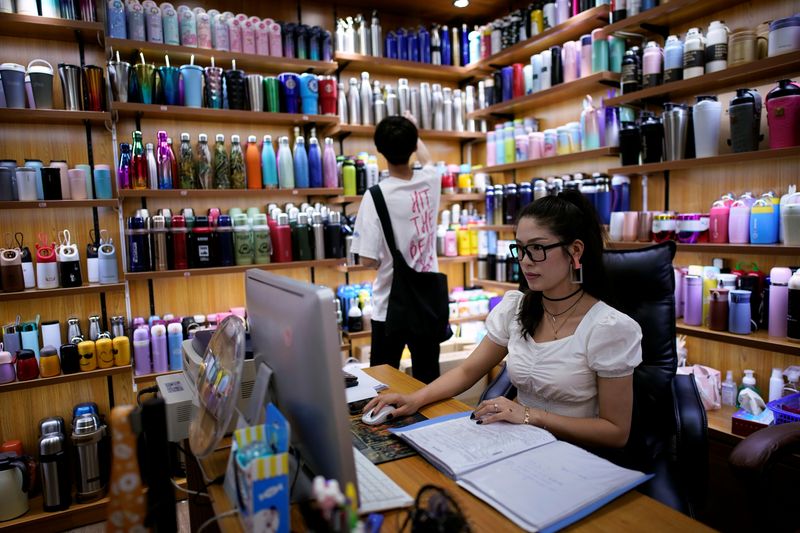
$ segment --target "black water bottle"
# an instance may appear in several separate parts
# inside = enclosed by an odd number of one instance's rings
[[[639,164],[639,160],[641,145],[641,138],[639,126],[634,122],[628,122],[626,121],[621,123],[621,128],[619,132],[619,144],[621,164],[623,166]]]
[[[563,82],[563,69],[561,53],[561,46],[554,46],[550,48],[551,54],[551,86],[555,86]]]
[[[330,212],[328,222],[325,228],[325,258],[340,258],[344,257],[344,250],[341,220],[341,214],[338,212]]]
[[[639,55],[639,48],[635,46],[625,52],[622,62],[621,85],[621,90],[623,94],[628,94],[637,91],[641,89],[641,59]]]
[[[220,215],[217,220],[216,235],[216,243],[218,262],[219,266],[233,266],[235,263],[235,249],[231,217],[228,215]]]
[[[661,120],[650,113],[642,113],[643,121],[640,128],[642,141],[642,163],[657,163],[661,162],[664,150],[664,129]]]

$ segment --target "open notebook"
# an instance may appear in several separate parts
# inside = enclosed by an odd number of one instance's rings
[[[495,508],[520,527],[528,531],[556,531],[582,518],[651,477],[640,472],[625,469],[573,445],[558,441],[549,432],[533,426],[502,423],[479,425],[469,418],[469,411],[432,419],[391,431],[405,440],[438,469],[456,480],[458,484]]]

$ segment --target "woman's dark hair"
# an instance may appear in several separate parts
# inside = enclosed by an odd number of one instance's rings
[[[576,240],[580,240],[585,244],[581,260],[583,279],[582,287],[586,293],[602,301],[607,298],[607,283],[603,261],[603,245],[605,238],[605,233],[594,208],[580,192],[568,190],[553,196],[546,196],[535,201],[524,208],[519,215],[517,223],[524,218],[531,217],[555,235],[561,241],[570,244]],[[531,291],[523,277],[521,284],[524,294],[522,306],[517,317],[522,327],[523,337],[532,336],[543,315],[542,293],[538,291]]]
[[[405,118],[397,116],[392,116],[384,119],[377,125],[374,136],[374,142],[379,153],[383,155],[389,163],[396,165],[402,165],[407,164],[412,154],[416,151],[418,139],[418,131],[416,127],[412,122]]]

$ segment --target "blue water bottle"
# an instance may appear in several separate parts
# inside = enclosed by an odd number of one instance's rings
[[[449,30],[447,26],[443,26],[440,33],[441,39],[441,55],[442,59],[441,61],[442,65],[452,65],[452,50],[451,45],[450,34]]]
[[[272,140],[271,135],[265,135],[263,139],[261,158],[263,187],[266,189],[274,189],[278,188],[278,174],[276,157]]]
[[[318,112],[318,82],[316,74],[310,73],[302,73],[299,78],[299,91],[302,104],[302,113],[306,115],[317,114]]]
[[[462,24],[460,35],[460,40],[461,66],[467,66],[470,62],[470,53],[469,32],[467,24]]]
[[[294,149],[294,166],[295,188],[309,188],[309,169],[308,158],[305,146],[305,142],[303,136],[298,136],[296,139]]]
[[[423,63],[430,64],[431,62],[431,41],[430,34],[424,26],[420,26],[418,31],[419,49],[419,61]]]
[[[396,35],[393,31],[389,31],[385,38],[384,49],[385,57],[392,59],[398,59],[398,40]]]
[[[399,28],[396,33],[397,39],[397,48],[398,52],[397,59],[404,60],[408,60],[407,33],[404,28]]]
[[[602,224],[608,225],[610,222],[610,217],[612,201],[612,194],[608,176],[601,173],[594,173],[593,176],[595,183],[595,204],[598,215]]]
[[[492,225],[494,220],[494,188],[490,186],[486,188],[485,197],[485,213],[486,221],[487,225]]]
[[[408,59],[411,61],[418,62],[420,61],[419,36],[413,30],[409,30],[407,37],[408,53]]]
[[[235,265],[235,249],[232,220],[229,215],[220,215],[217,219],[216,234],[217,250],[217,254],[219,265],[223,267]]]
[[[322,157],[317,138],[312,136],[309,141],[308,154],[308,162],[309,184],[310,188],[319,188],[323,187]]]
[[[519,187],[519,206],[520,210],[532,202],[532,190],[530,182],[522,182]]]
[[[167,326],[168,338],[169,369],[173,371],[178,370],[182,370],[183,366],[181,345],[183,340],[182,327],[181,323],[172,323]]]

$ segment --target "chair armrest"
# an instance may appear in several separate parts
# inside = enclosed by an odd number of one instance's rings
[[[509,377],[506,364],[504,363],[496,376],[487,387],[482,394],[479,401],[482,401],[503,396],[512,400],[516,397],[517,393],[516,389],[512,384]]]
[[[734,448],[729,457],[728,461],[735,472],[744,477],[758,477],[770,464],[779,455],[792,452],[800,449],[800,423],[789,423],[785,424],[775,425],[759,430],[747,437]]]

